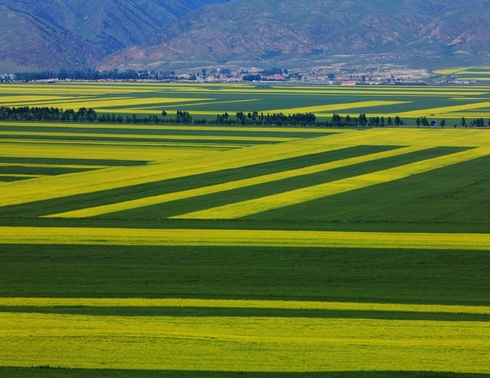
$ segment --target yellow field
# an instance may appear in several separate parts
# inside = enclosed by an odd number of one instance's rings
[[[407,103],[402,101],[361,101],[363,102],[346,103],[342,104],[328,105],[312,106],[308,107],[292,108],[288,109],[287,112],[289,114],[302,113],[318,113],[331,112],[348,109],[368,108],[386,105],[393,105]],[[277,109],[273,110],[267,110],[266,113],[279,113],[284,111],[284,109]]]
[[[490,306],[479,306],[437,305],[373,303],[335,302],[300,301],[260,300],[230,300],[208,299],[191,299],[171,298],[159,299],[137,298],[4,298],[0,297],[0,306],[15,307],[36,307],[40,308],[61,307],[65,308],[70,307],[106,308],[117,307],[164,307],[216,308],[259,309],[319,310],[330,311],[334,310],[357,311],[400,312],[423,313],[483,314],[490,315]]]
[[[269,210],[276,209],[329,196],[370,186],[401,179],[412,175],[421,173],[485,156],[490,154],[490,148],[479,148],[450,155],[409,164],[402,166],[372,173],[317,185],[273,195],[245,201],[230,204],[218,207],[185,214],[173,217],[177,219],[235,219],[262,212]]]
[[[424,109],[400,113],[400,117],[414,117],[433,116],[440,117],[442,113],[444,116],[449,117],[451,113],[461,111],[479,109],[484,109],[490,107],[490,102],[481,102],[476,104],[468,104],[453,106],[434,108]]]
[[[193,157],[183,160],[176,159],[168,160],[173,157],[173,150],[162,150],[161,157],[165,161],[143,166],[131,167],[112,167],[108,169],[53,177],[45,180],[41,179],[33,181],[9,183],[7,187],[0,184],[0,206],[5,206],[33,201],[92,192],[98,190],[104,190],[173,178],[202,173],[211,172],[224,169],[242,167],[247,165],[260,163],[269,160],[278,160],[296,156],[300,156],[306,152],[325,151],[325,144],[312,145],[301,140],[291,142],[287,144],[271,145],[253,147],[254,153],[250,153],[251,149],[243,149],[237,150],[232,153],[211,151],[197,159]],[[85,147],[79,146],[73,150],[79,149],[81,154]],[[331,146],[326,149],[339,147]]]
[[[490,66],[479,66],[481,67],[476,67],[479,71],[474,71],[470,70],[475,68],[474,67],[466,67],[452,68],[435,70],[434,73],[440,74],[443,75],[454,75],[469,74],[467,73],[478,75],[488,75],[490,70]]]
[[[391,320],[231,317],[133,317],[13,313],[0,313],[0,346],[3,352],[0,358],[0,365],[31,366],[45,365],[75,368],[153,369],[189,371],[234,371],[281,372],[389,370],[473,372],[490,373],[490,356],[487,341],[490,336],[490,325],[485,322],[413,321]]]
[[[312,231],[233,230],[167,229],[92,228],[50,227],[0,227],[0,231],[3,235],[0,244],[49,244],[72,245],[107,245],[162,246],[250,246],[324,248],[375,248],[408,249],[446,249],[450,248],[465,250],[490,250],[490,234],[428,233],[402,233],[368,232]]]
[[[450,97],[467,97],[464,103],[468,110],[481,109],[490,92],[488,86],[470,87],[416,86],[363,86],[351,87],[310,85],[285,86],[276,84],[262,85],[232,84],[228,85],[216,84],[190,84],[186,85],[153,83],[59,83],[55,84],[21,85],[9,85],[0,100],[0,106],[45,106],[76,110],[82,107],[91,108],[100,113],[114,113],[124,115],[160,115],[163,108],[171,116],[175,115],[176,111],[184,109],[195,117],[211,119],[218,114],[228,113],[233,116],[238,111],[288,114],[314,112],[319,119],[329,119],[333,113],[347,115],[349,110],[356,110],[351,116],[357,116],[361,110],[369,116],[429,117],[459,118]],[[466,76],[460,80],[487,80],[484,66],[478,71],[470,71],[466,68],[455,69],[450,72]],[[426,103],[435,100],[447,99],[451,105],[433,107],[434,111],[425,108]],[[471,113],[466,116],[477,117],[488,117],[488,112]],[[274,96],[281,96],[282,100],[269,102]],[[310,98],[307,102],[301,101],[302,96]]]
[[[0,206],[4,206],[130,186],[134,185],[239,167],[284,159],[311,153],[324,152],[361,144],[415,146],[357,159],[335,162],[288,173],[276,174],[201,188],[159,196],[150,196],[131,202],[124,201],[105,207],[83,210],[77,213],[66,214],[54,213],[60,216],[89,216],[154,204],[176,199],[251,185],[261,181],[265,182],[272,181],[295,174],[303,174],[345,166],[361,161],[395,155],[412,151],[433,147],[436,139],[439,146],[454,146],[481,147],[447,157],[400,167],[387,171],[343,180],[335,185],[327,184],[316,187],[308,188],[284,196],[278,195],[274,200],[280,202],[270,202],[272,198],[258,199],[261,207],[239,206],[237,210],[243,213],[281,204],[292,204],[307,199],[376,184],[456,163],[488,154],[487,146],[490,146],[490,135],[483,130],[412,130],[373,129],[361,132],[346,130],[330,136],[316,138],[313,140],[300,140],[274,145],[259,146],[229,151],[208,151],[204,155],[201,150],[186,149],[180,151],[174,148],[161,150],[138,143],[131,142],[124,146],[106,147],[102,150],[76,141],[76,147],[48,144],[41,149],[39,144],[27,143],[23,152],[19,151],[18,144],[10,142],[3,144],[5,153],[18,156],[28,152],[32,156],[59,158],[68,157],[84,157],[88,153],[97,158],[139,156],[158,160],[150,165],[127,167],[112,167],[104,169],[25,181],[0,184]],[[222,209],[212,214],[198,216],[212,217],[235,217],[241,214],[228,212],[226,216]]]
[[[459,80],[468,81],[476,80],[481,81],[490,81],[490,77],[480,77],[476,75],[483,74],[484,73],[478,73],[474,72],[470,73],[475,75],[476,76],[470,77],[472,76],[464,77],[460,77],[458,78]],[[463,74],[468,75],[469,73],[465,73]],[[489,75],[490,73],[486,73],[486,75]]]
[[[188,190],[173,193],[147,197],[135,200],[125,201],[117,203],[50,215],[45,217],[62,218],[78,218],[91,217],[109,213],[157,204],[209,194],[269,182],[300,176],[359,163],[402,154],[419,150],[421,148],[413,147],[408,147],[391,151],[383,152],[360,157],[351,158],[333,162],[316,165],[312,165],[305,168],[295,169],[273,174],[258,176],[253,178],[240,180]]]
[[[0,136],[27,136],[33,139],[37,137],[65,137],[68,141],[70,138],[85,137],[115,139],[146,139],[150,141],[167,140],[183,140],[196,141],[205,140],[218,141],[222,140],[241,141],[252,141],[275,142],[285,142],[294,140],[298,138],[265,137],[257,137],[225,136],[227,137],[212,136],[176,135],[178,136],[166,135],[160,136],[156,135],[130,134],[117,135],[111,134],[97,133],[61,132],[50,131],[42,132],[20,131],[0,131]]]
[[[490,133],[484,129],[399,128],[355,129],[152,125],[21,122],[0,122],[0,178],[0,249],[3,276],[0,309],[0,367],[47,367],[168,371],[241,373],[366,372],[478,373],[490,375],[490,307],[482,289],[490,244],[488,221],[483,211],[476,226],[462,219],[445,228],[444,219],[426,231],[424,217],[393,225],[378,224],[376,217],[344,226],[343,221],[290,216],[273,224],[263,213],[257,222],[249,215],[299,204],[318,199],[400,180],[400,186],[409,181],[405,196],[418,181],[401,180],[452,166],[438,175],[489,161]],[[398,114],[402,117],[488,114],[490,87],[341,88],[317,86],[225,86],[76,83],[72,85],[40,86],[29,96],[24,86],[9,86],[10,95],[0,98],[0,104],[18,104],[115,109],[121,105],[121,113],[156,112],[159,106],[195,106],[196,114],[219,112],[199,107],[208,102],[224,109],[232,103],[252,106],[268,95],[282,93],[291,99],[284,103],[269,99],[271,112],[334,112],[365,107],[382,113],[393,106],[411,110]],[[463,184],[447,192],[471,211],[478,205],[486,206],[486,171],[479,167],[468,190]],[[428,97],[427,109],[412,107],[412,99],[399,101],[399,95]],[[83,169],[87,171],[47,176],[50,168]],[[460,192],[481,195],[481,202],[459,198]],[[311,106],[299,97],[309,92],[317,95]],[[419,194],[429,201],[440,193],[430,189]],[[233,96],[244,91],[254,97],[245,101]],[[251,270],[264,267],[263,281]],[[348,98],[362,92],[365,100]],[[446,294],[446,282],[455,281]],[[241,292],[232,286],[245,283]],[[241,273],[232,274],[240,263]],[[379,97],[369,99],[370,90]],[[475,275],[481,285],[473,285]],[[80,98],[68,92],[79,91]]]

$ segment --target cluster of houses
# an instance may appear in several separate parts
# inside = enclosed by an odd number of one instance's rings
[[[0,82],[3,83],[14,81],[16,78],[15,74],[0,74]]]

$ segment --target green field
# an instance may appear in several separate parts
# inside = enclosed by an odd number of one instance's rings
[[[0,106],[55,107],[65,109],[93,108],[99,113],[120,114],[124,116],[133,115],[160,115],[163,109],[172,115],[178,110],[188,111],[196,119],[215,119],[217,114],[229,113],[233,117],[237,112],[282,113],[287,114],[312,112],[320,119],[330,119],[333,113],[354,116],[364,113],[368,116],[401,117],[407,124],[414,125],[417,117],[426,117],[434,121],[446,120],[446,126],[460,125],[462,116],[468,119],[483,118],[487,121],[490,116],[490,86],[484,86],[394,86],[348,86],[253,84],[205,84],[107,83],[63,83],[61,84],[36,84],[3,86],[0,95]],[[0,135],[4,135],[6,130],[2,129]]]
[[[490,376],[490,214],[490,135],[487,130],[464,128],[401,128],[355,129],[93,124],[0,122],[0,377],[271,377],[344,378],[391,377],[472,378]],[[465,104],[487,104],[490,88],[341,88],[309,87],[195,86],[93,83],[64,85],[6,86],[0,97],[0,106],[31,101],[29,106],[101,103],[99,110],[115,111],[116,98],[143,100],[122,105],[129,112],[162,94],[167,111],[172,109],[168,98],[207,99],[213,104],[195,106],[195,114],[247,106],[247,110],[272,110],[380,100],[383,92],[398,91],[382,101],[418,101],[379,106],[380,112],[393,106],[413,113],[423,106],[447,107],[453,96],[468,98]],[[355,89],[364,93],[353,99]]]
[[[443,75],[444,78],[454,80],[475,82],[486,83],[490,82],[490,66],[478,66],[476,67],[464,67],[447,69],[443,69],[434,71],[435,74]]]

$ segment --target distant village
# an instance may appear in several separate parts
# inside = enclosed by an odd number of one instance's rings
[[[117,70],[100,72],[95,70],[68,72],[70,71],[49,72],[0,73],[0,83],[21,82],[54,82],[85,81],[140,81],[210,83],[231,83],[235,82],[274,83],[295,82],[331,85],[342,85],[346,86],[361,85],[426,85],[430,84],[441,85],[477,85],[477,81],[462,81],[452,77],[448,79],[432,74],[429,70],[394,67],[383,67],[377,66],[362,68],[350,68],[343,65],[290,70],[281,68],[262,69],[258,68],[238,69],[233,70],[229,68],[204,68],[197,70],[189,70],[180,72],[172,71],[159,71],[135,70],[121,71]]]

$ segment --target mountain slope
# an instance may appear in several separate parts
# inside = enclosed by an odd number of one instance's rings
[[[386,59],[405,61],[441,62],[446,58],[462,56],[469,61],[488,59],[490,40],[490,0],[484,0],[353,0],[349,1],[309,0],[240,0],[229,3],[210,5],[184,15],[180,20],[144,46],[134,46],[127,50],[110,56],[100,67],[168,67],[172,65],[191,66],[234,63],[244,65],[261,64],[307,65],[330,59],[379,60],[381,55]]]
[[[35,70],[53,70],[62,68],[77,69],[94,68],[102,58],[113,52],[131,45],[144,43],[160,30],[169,26],[184,14],[205,4],[224,0],[143,0],[139,1],[123,0],[90,0],[81,2],[77,0],[46,0],[42,1],[32,0],[17,1],[11,0],[0,0],[0,71],[5,70],[10,67],[18,69]]]

